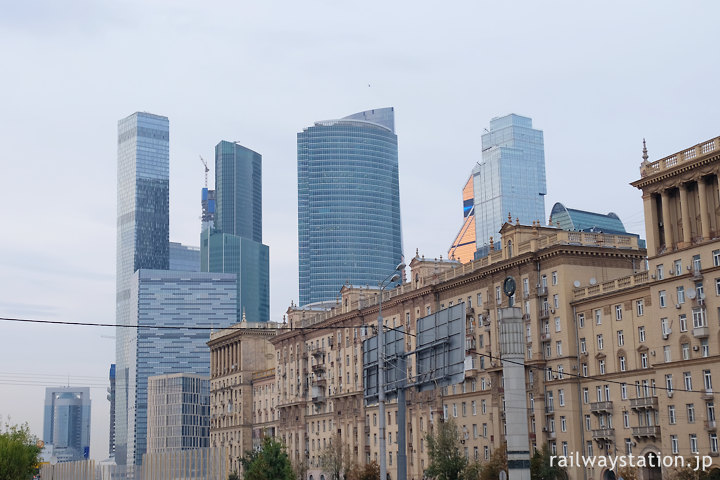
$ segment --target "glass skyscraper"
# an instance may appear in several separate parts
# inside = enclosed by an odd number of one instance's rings
[[[269,322],[269,248],[262,243],[262,158],[260,154],[234,142],[222,141],[215,148],[216,181],[214,222],[204,222],[201,237],[201,248],[200,269],[204,272],[214,272],[233,273],[237,275],[237,321],[241,321],[244,315],[249,322]],[[203,204],[204,212],[206,195],[203,190]]]
[[[132,275],[139,269],[169,269],[169,122],[167,117],[138,112],[118,121],[117,218],[116,313],[116,322],[120,325],[128,325],[132,320],[133,304],[131,300]],[[136,361],[136,331],[128,328],[118,328],[116,338],[116,462],[120,464],[133,461],[133,452],[128,450],[128,443],[133,434],[128,432],[129,410],[135,399],[129,395],[131,369]]]
[[[250,239],[256,242],[262,242],[262,159],[261,155],[237,143],[222,141],[215,147],[216,187],[216,205],[215,228],[223,233],[235,235]]]
[[[394,128],[394,109],[390,107],[361,112],[339,119],[318,122],[297,134],[298,180],[299,290],[300,305],[336,299],[344,283],[374,286],[392,273],[402,258],[397,139]]]
[[[544,197],[546,193],[546,182],[543,131],[532,128],[532,119],[514,114],[491,119],[489,131],[482,135],[482,159],[473,170],[475,223],[477,247],[480,251],[487,250],[491,236],[496,243],[496,248],[500,248],[498,241],[500,237],[498,232],[510,214],[514,223],[516,217],[522,224],[530,224],[534,221],[545,223],[545,214]]]
[[[44,415],[43,442],[53,445],[52,455],[60,462],[76,461],[89,458],[90,437],[91,405],[89,387],[47,387],[45,396]]]

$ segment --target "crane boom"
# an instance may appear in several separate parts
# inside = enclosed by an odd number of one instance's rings
[[[208,175],[209,169],[207,163],[200,154],[200,159],[204,166],[205,180],[205,188],[209,187],[208,186]]]

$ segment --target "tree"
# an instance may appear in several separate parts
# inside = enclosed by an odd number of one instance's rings
[[[282,443],[269,436],[264,439],[262,447],[259,451],[248,451],[240,460],[244,470],[243,480],[294,480],[295,478],[289,458]]]
[[[325,474],[329,476],[330,480],[341,480],[349,472],[355,470],[354,461],[349,449],[349,445],[344,446],[340,436],[336,434],[331,438],[328,446],[320,453],[319,462],[320,467]]]
[[[233,472],[229,474],[228,479],[229,480],[240,480],[239,476],[237,472]]]
[[[4,427],[0,426],[0,479],[24,480],[32,478],[39,462],[39,457],[41,449],[38,445],[38,441],[36,437],[31,434],[27,423],[19,426],[6,423]]]
[[[567,480],[568,478],[566,468],[558,466],[556,461],[552,465],[550,460],[551,454],[548,445],[544,444],[541,450],[535,450],[530,462],[531,480]]]
[[[428,434],[426,438],[429,460],[429,466],[425,472],[425,476],[438,480],[458,480],[462,479],[462,473],[467,465],[467,459],[461,454],[460,450],[459,433],[456,425],[453,421],[445,422],[436,423],[436,435]]]
[[[480,480],[497,480],[503,470],[507,472],[507,455],[506,448],[504,445],[499,448],[495,449],[487,462],[484,464],[480,473]]]
[[[346,480],[380,480],[380,468],[377,462],[373,461],[372,462],[361,467],[357,465],[346,473]]]

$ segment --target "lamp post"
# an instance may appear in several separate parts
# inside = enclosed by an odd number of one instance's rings
[[[406,265],[402,262],[395,268],[394,272],[379,283],[380,291],[378,320],[378,350],[379,354],[378,359],[378,395],[379,413],[380,421],[379,425],[380,435],[380,480],[387,480],[386,454],[386,443],[385,400],[385,358],[384,329],[382,313],[382,301],[384,289],[400,278],[399,272],[403,270]]]

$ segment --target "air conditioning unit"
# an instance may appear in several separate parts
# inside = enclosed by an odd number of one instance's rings
[[[693,347],[693,351],[699,351],[699,346],[695,345]]]
[[[599,450],[603,450],[604,448],[604,444],[599,444],[598,447]]]
[[[547,427],[542,427],[542,431],[545,432],[549,431],[548,430]]]
[[[652,274],[650,275],[651,279],[656,279],[656,275],[654,274]]]
[[[669,275],[675,275],[675,273],[674,269],[670,269],[669,271]]]
[[[668,398],[672,398],[674,393],[673,391],[667,391],[667,394]]]
[[[676,309],[680,309],[681,307],[681,306],[679,303],[675,305],[675,307]]]
[[[669,336],[667,333],[663,333],[662,336],[663,340],[667,340]]]
[[[691,271],[692,269],[693,268],[689,265],[685,268],[687,268],[687,271]]]
[[[551,308],[550,311],[551,314],[555,314],[555,309],[553,308]]]

